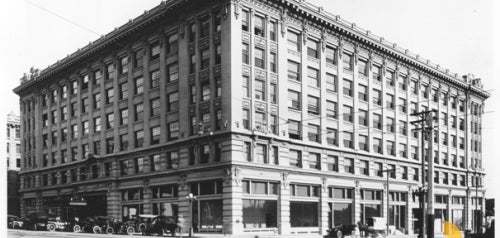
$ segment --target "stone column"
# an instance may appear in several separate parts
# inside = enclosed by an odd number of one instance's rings
[[[223,233],[226,234],[233,234],[231,235],[243,234],[243,216],[242,193],[242,186],[240,173],[240,169],[237,167],[233,167],[225,170],[225,174],[223,186]]]
[[[356,184],[354,192],[354,218],[353,223],[356,224],[357,224],[360,220],[364,225],[365,221],[361,221],[361,203],[360,204],[361,199],[361,195],[360,184],[359,180],[356,180],[355,184]]]
[[[329,196],[327,183],[327,179],[328,178],[324,177],[322,179],[323,183],[321,188],[320,197],[320,229],[321,227],[320,234],[323,235],[327,235],[328,227],[329,227],[328,220],[328,213],[329,209],[328,204],[328,196]]]
[[[178,210],[179,223],[181,223],[182,224],[181,233],[185,233],[189,232],[189,229],[191,225],[191,219],[198,219],[196,218],[191,218],[192,214],[190,208],[189,203],[186,199],[186,197],[190,193],[189,188],[189,187],[186,182],[186,179],[187,175],[182,173],[179,177],[179,186],[178,193],[179,197]],[[195,206],[196,202],[193,202],[193,206]]]
[[[287,172],[283,172],[282,176],[282,180],[280,188],[280,192],[278,204],[279,209],[278,218],[279,216],[278,223],[279,234],[282,235],[290,234],[291,223],[290,222],[290,190],[288,178],[288,174]]]
[[[114,181],[110,183],[110,186],[107,193],[107,212],[108,216],[121,220],[121,195],[119,189],[118,191],[118,186],[117,182]]]

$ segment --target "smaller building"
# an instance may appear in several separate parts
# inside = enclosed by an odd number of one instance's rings
[[[7,115],[7,120],[6,129],[7,127],[6,135],[4,140],[6,144],[6,150],[4,156],[6,160],[8,172],[7,171],[8,209],[8,214],[13,215],[20,215],[20,207],[19,184],[19,178],[18,174],[21,166],[21,159],[20,128],[20,123],[19,116],[12,112]]]

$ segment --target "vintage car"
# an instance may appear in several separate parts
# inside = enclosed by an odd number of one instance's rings
[[[71,230],[74,232],[86,232],[97,233],[95,232],[100,230],[100,228],[99,227],[94,225],[95,223],[95,219],[91,217],[89,217],[81,219],[79,217],[75,217],[71,222],[71,225],[69,225],[73,228]]]
[[[143,230],[146,229],[147,225],[148,224],[152,223],[153,218],[157,217],[155,216],[157,215],[141,214],[125,222],[126,226],[126,233],[130,235],[137,233],[142,233]]]
[[[45,215],[41,215],[36,213],[32,213],[25,219],[24,224],[24,226],[29,230],[47,230],[48,217]]]
[[[178,227],[177,221],[174,217],[170,216],[154,215],[147,215],[153,217],[151,222],[150,223],[146,223],[146,227],[142,230],[142,234],[145,235],[152,235],[154,234],[159,236],[163,236],[164,233],[170,233],[170,235],[175,236],[176,231]]]
[[[95,216],[97,217],[92,217],[93,221],[92,226],[92,232],[95,233],[105,233],[110,234],[114,233],[113,222],[113,218],[104,216]],[[110,229],[107,228],[109,227]]]
[[[19,229],[24,227],[24,221],[18,217],[14,215],[8,215],[8,220],[7,218],[8,223],[7,226],[8,228]]]
[[[328,237],[333,237],[342,238],[346,236],[346,235],[350,235],[352,234],[354,229],[357,226],[353,224],[346,225],[342,224],[340,224],[328,230]]]
[[[50,217],[52,218],[48,218],[47,225],[47,230],[50,231],[69,231],[70,223],[62,220],[60,217]]]

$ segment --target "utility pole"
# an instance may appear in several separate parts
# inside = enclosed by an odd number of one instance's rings
[[[421,163],[422,187],[418,188],[419,202],[419,207],[421,211],[419,234],[418,238],[424,238],[424,232],[427,220],[427,238],[434,238],[434,224],[433,189],[434,185],[433,174],[433,163],[432,152],[433,137],[432,133],[433,129],[433,122],[434,118],[433,114],[438,112],[435,109],[431,110],[412,113],[411,116],[415,116],[421,118],[410,123],[417,126],[414,130],[421,130],[421,147],[422,159]],[[429,152],[427,155],[428,167],[428,175],[427,188],[426,190],[425,168],[425,137],[427,134],[429,141]],[[427,200],[428,206],[426,218],[425,211],[425,194],[428,193]],[[420,123],[420,129],[418,126]]]

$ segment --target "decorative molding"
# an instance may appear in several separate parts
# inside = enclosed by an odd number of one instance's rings
[[[233,185],[239,186],[241,181],[241,169],[238,167],[233,167],[231,168],[226,168],[224,171],[224,175],[223,179],[226,184],[231,185],[235,184]]]
[[[287,30],[288,25],[288,21],[287,10],[286,8],[282,8],[280,15],[281,21],[281,29],[282,37],[284,37]]]
[[[182,186],[180,187],[184,189],[186,185],[187,175],[186,173],[182,173],[184,174],[180,174],[179,177],[179,185]]]
[[[234,5],[234,13],[235,19],[239,19],[238,18],[240,14],[240,0],[234,0],[232,1]]]
[[[288,189],[289,181],[288,176],[289,178],[289,173],[285,171],[286,172],[282,172],[282,188],[284,189]]]

